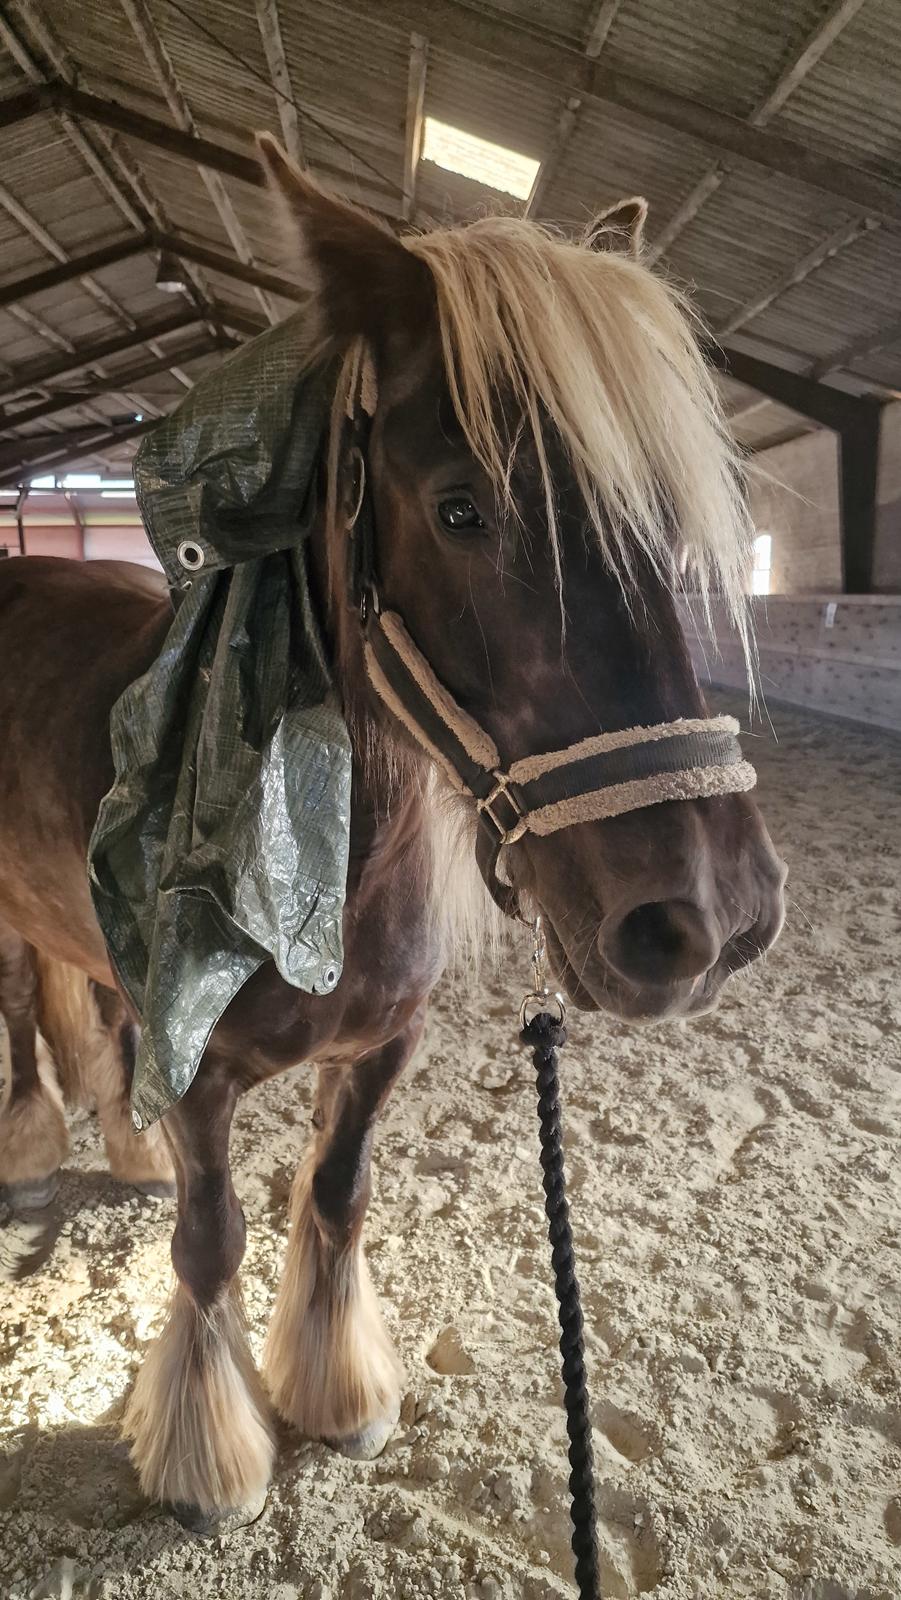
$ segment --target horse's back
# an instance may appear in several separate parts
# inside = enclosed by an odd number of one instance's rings
[[[82,563],[54,557],[24,557],[0,561],[0,916],[37,947],[100,973],[107,963],[90,901],[85,866],[87,844],[101,799],[111,785],[113,772],[108,733],[111,708],[125,688],[149,666],[160,648],[172,616],[163,578],[147,568],[123,562]]]
[[[60,619],[79,624],[84,621],[86,610],[107,612],[112,609],[135,607],[139,610],[153,607],[159,610],[166,604],[166,584],[161,573],[139,564],[115,560],[84,562],[52,556],[11,557],[0,562],[0,620],[5,624],[0,636],[0,650],[4,649],[6,625],[16,610],[27,610],[36,603],[50,604],[59,609]]]

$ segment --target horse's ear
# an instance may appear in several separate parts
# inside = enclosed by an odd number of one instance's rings
[[[364,335],[377,341],[399,323],[409,327],[411,316],[421,321],[424,296],[428,294],[432,280],[426,266],[403,246],[391,231],[366,213],[328,193],[293,164],[273,135],[263,132],[256,137],[260,160],[289,223],[291,242],[298,246],[299,258],[294,264],[302,283],[316,294],[324,311],[329,332],[342,339]]]
[[[640,196],[621,201],[598,215],[586,230],[585,243],[589,249],[616,251],[636,256],[640,255],[648,209],[647,201]]]

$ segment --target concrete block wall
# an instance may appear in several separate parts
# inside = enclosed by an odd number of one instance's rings
[[[760,453],[754,459],[749,480],[751,516],[758,531],[772,534],[771,593],[841,588],[842,574],[839,502],[839,457],[838,438],[832,431],[817,431]]]
[[[842,570],[840,535],[840,467],[837,435],[828,430],[818,430],[755,455],[749,481],[752,518],[758,531],[772,534],[771,593],[795,594],[840,590]],[[880,451],[876,540],[873,587],[880,593],[901,593],[901,403],[886,406],[883,415]]]
[[[759,654],[759,682],[765,697],[901,732],[901,597],[876,595],[857,597],[825,592],[803,596],[773,595],[752,601]],[[686,630],[700,681],[747,690],[748,680],[742,652],[721,611],[715,611],[716,650],[712,649],[702,626],[686,614]]]

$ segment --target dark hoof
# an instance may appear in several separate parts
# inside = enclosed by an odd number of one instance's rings
[[[340,1438],[332,1438],[325,1441],[331,1448],[351,1459],[358,1460],[373,1460],[381,1454],[394,1431],[399,1418],[399,1401],[397,1407],[391,1414],[381,1418],[374,1419],[353,1434]]]
[[[0,1195],[14,1211],[45,1209],[56,1197],[61,1179],[57,1171],[41,1179],[27,1180],[0,1186]]]
[[[193,1504],[178,1502],[168,1504],[165,1509],[188,1531],[199,1537],[208,1538],[234,1533],[256,1521],[263,1512],[266,1502],[265,1490],[255,1504],[230,1510],[204,1510]]]
[[[150,1198],[157,1199],[173,1199],[176,1195],[176,1185],[174,1181],[162,1180],[135,1181],[133,1186],[137,1191]]]

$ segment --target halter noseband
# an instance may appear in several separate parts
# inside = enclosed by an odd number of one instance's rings
[[[374,373],[362,350],[349,394],[348,413],[356,478],[349,518],[349,587],[361,617],[365,663],[370,681],[380,698],[442,770],[455,791],[474,799],[480,819],[476,853],[487,887],[505,914],[518,915],[515,891],[498,878],[496,869],[501,850],[527,834],[546,835],[575,824],[612,817],[664,801],[702,798],[749,791],[757,781],[754,769],[742,756],[736,719],[727,716],[687,719],[596,734],[558,751],[523,757],[505,767],[493,738],[449,693],[417,646],[398,613],[380,608],[376,583],[375,524],[366,471],[368,436],[375,405]]]

